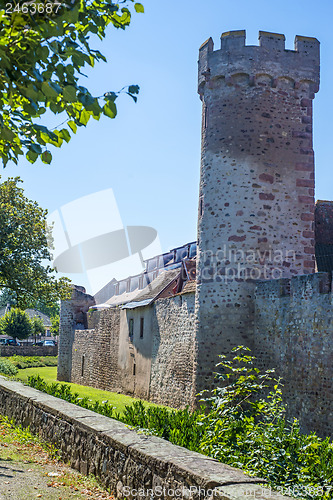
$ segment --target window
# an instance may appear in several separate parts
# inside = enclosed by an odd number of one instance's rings
[[[131,340],[133,339],[134,329],[134,319],[132,318],[130,319],[129,320],[129,336]]]
[[[144,330],[144,318],[141,317],[140,320],[140,338],[143,338]]]
[[[199,215],[202,216],[203,214],[203,199],[204,198],[200,197],[199,204]]]
[[[136,365],[137,364],[133,363],[133,376],[137,375],[136,374]]]
[[[85,361],[85,357],[83,354],[82,358],[81,367],[81,375],[83,378],[84,374],[84,369]]]

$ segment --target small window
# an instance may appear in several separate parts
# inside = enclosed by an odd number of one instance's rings
[[[82,358],[81,367],[81,375],[83,378],[84,374],[85,356],[83,354]]]
[[[144,318],[141,317],[140,320],[140,338],[143,338],[144,330]]]
[[[136,374],[136,365],[137,364],[133,363],[133,376],[137,375]]]
[[[134,319],[132,318],[130,319],[129,320],[129,336],[132,340],[133,337],[134,331]]]
[[[200,197],[199,204],[199,212],[200,218],[203,214],[203,199],[204,198]]]

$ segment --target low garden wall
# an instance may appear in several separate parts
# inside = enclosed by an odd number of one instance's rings
[[[5,346],[1,345],[0,348],[0,357],[8,357],[16,355],[25,356],[57,356],[58,352],[58,346]]]
[[[160,438],[138,434],[122,423],[56,398],[0,376],[0,414],[5,415],[24,427],[30,426],[30,430],[61,450],[63,460],[70,462],[71,466],[85,474],[93,474],[120,499],[148,498],[153,499],[159,498],[168,500],[179,498],[198,500],[218,499],[220,500],[254,498],[261,500],[275,499],[280,500],[288,498],[264,488],[260,485],[263,481],[246,475],[241,471],[199,454],[174,445]]]

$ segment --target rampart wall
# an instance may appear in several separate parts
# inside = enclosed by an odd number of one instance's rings
[[[194,500],[223,500],[249,497],[261,500],[281,500],[289,498],[264,488],[260,484],[263,480],[248,476],[241,471],[207,457],[172,444],[158,437],[138,434],[122,423],[24,386],[20,383],[7,380],[0,376],[0,413],[7,416],[23,427],[30,427],[31,431],[55,446],[61,451],[62,459],[69,462],[71,466],[84,474],[92,474],[100,478],[103,485],[111,490],[117,499],[157,498],[168,500],[172,498],[190,498]]]
[[[302,431],[309,432],[314,431],[323,436],[332,435],[333,431],[333,322],[332,285],[331,276],[327,273],[317,273],[317,274],[298,276],[291,278],[257,283],[255,298],[255,316],[254,353],[260,368],[276,368],[276,373],[284,379],[284,398],[288,405],[288,416],[300,418]]]
[[[21,356],[57,356],[58,352],[58,346],[0,346],[0,357]]]
[[[88,326],[96,328],[85,330],[75,330],[73,339],[72,352],[71,382],[107,390],[116,391],[170,406],[181,407],[191,403],[193,373],[194,313],[195,294],[193,292],[169,298],[157,300],[152,306],[124,309],[117,308],[107,309],[88,315]],[[129,324],[133,322],[133,336],[129,331]]]
[[[98,313],[99,321],[95,329],[87,330],[75,330],[72,349],[72,365],[71,382],[89,386],[101,389],[116,391],[121,390],[121,383],[119,379],[118,358],[120,321],[120,309],[116,308],[102,310]]]

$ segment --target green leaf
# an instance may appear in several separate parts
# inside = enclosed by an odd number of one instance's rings
[[[114,92],[108,92],[104,94],[104,96],[105,100],[112,101],[114,102],[117,98],[118,97],[116,93]]]
[[[94,104],[95,100],[93,96],[90,96],[92,95],[88,93],[84,93],[80,92],[78,95],[78,100],[86,107],[90,105]]]
[[[144,6],[140,3],[135,3],[134,7],[136,12],[139,13],[144,13]]]
[[[50,151],[47,150],[43,152],[41,156],[42,162],[46,164],[50,164],[52,160],[52,153],[51,155]]]
[[[29,150],[26,155],[26,157],[30,163],[35,163],[35,162],[37,159],[39,155],[34,151],[33,150]]]
[[[37,155],[41,154],[42,153],[42,149],[40,145],[35,143],[32,143],[30,147],[30,150],[34,151]]]
[[[74,102],[77,100],[76,93],[76,88],[72,86],[68,85],[69,86],[65,86],[63,90],[63,95],[64,99],[68,102]]]
[[[85,126],[88,122],[90,118],[91,114],[86,110],[84,109],[80,112],[79,117],[79,119],[78,119],[81,124]]]
[[[128,92],[131,94],[139,94],[140,87],[138,86],[140,85],[130,85],[128,88]]]
[[[69,142],[71,138],[70,134],[67,129],[62,129],[60,132],[60,137],[66,141],[67,143]]]
[[[7,141],[12,141],[15,136],[15,135],[11,130],[6,127],[5,127],[1,129],[0,134],[0,138],[1,138]]]
[[[53,99],[57,97],[58,97],[58,92],[52,87],[54,86],[50,86],[48,82],[43,82],[41,87],[42,91],[45,96],[50,98]]]
[[[116,117],[117,113],[117,109],[116,104],[112,101],[107,101],[105,105],[103,107],[103,113],[107,116],[113,119],[114,118]]]
[[[76,134],[77,128],[77,126],[74,121],[71,120],[67,122],[67,124],[74,134]]]

